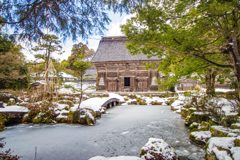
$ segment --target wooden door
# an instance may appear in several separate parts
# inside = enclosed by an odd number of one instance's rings
[[[108,91],[117,91],[117,82],[115,81],[109,81],[108,84]]]
[[[137,90],[140,91],[148,91],[148,85],[147,81],[139,81],[137,86]]]

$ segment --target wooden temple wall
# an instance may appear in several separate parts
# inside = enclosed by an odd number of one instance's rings
[[[129,92],[138,91],[142,91],[157,90],[158,88],[156,84],[153,85],[152,80],[153,77],[159,77],[159,73],[154,70],[147,70],[145,64],[147,62],[137,61],[130,61],[126,62],[113,62],[95,63],[95,64],[97,71],[97,80],[96,82],[97,90],[118,91],[131,91]],[[125,80],[126,78],[130,79],[130,86],[125,87]]]

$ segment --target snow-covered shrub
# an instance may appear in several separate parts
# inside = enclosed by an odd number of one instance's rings
[[[92,111],[94,110],[83,108],[82,108],[79,110],[69,112],[68,117],[68,121],[71,123],[75,123],[91,126],[95,124],[96,122],[96,112]]]
[[[39,102],[33,103],[29,103],[28,107],[29,111],[29,113],[24,116],[23,121],[23,122],[32,123],[54,123],[57,115],[54,110],[54,106],[55,107],[51,102],[45,101],[41,101]]]
[[[163,140],[162,139],[150,138],[146,144],[141,148],[140,153],[140,157],[145,160],[176,160],[178,159],[174,149],[171,147]]]

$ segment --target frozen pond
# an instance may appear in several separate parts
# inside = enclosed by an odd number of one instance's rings
[[[203,150],[189,142],[188,134],[180,115],[172,112],[168,106],[119,106],[112,109],[108,110],[109,114],[104,115],[99,121],[98,119],[96,126],[89,127],[85,126],[61,124],[53,125],[21,125],[10,127],[2,133],[0,137],[5,137],[6,147],[10,147],[17,154],[23,157],[24,160],[34,160],[35,146],[37,149],[37,160],[86,160],[91,157],[98,155],[108,156],[129,155],[138,155],[140,149],[147,141],[149,137],[161,138],[163,139],[177,150],[177,152],[181,159],[203,159],[204,154]]]

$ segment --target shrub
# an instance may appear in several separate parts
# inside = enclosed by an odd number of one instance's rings
[[[31,103],[28,105],[28,109],[30,110],[28,114],[24,117],[23,122],[32,123],[53,123],[55,120],[57,115],[56,115],[54,111],[54,107],[52,103],[47,101],[41,101],[43,102]]]

